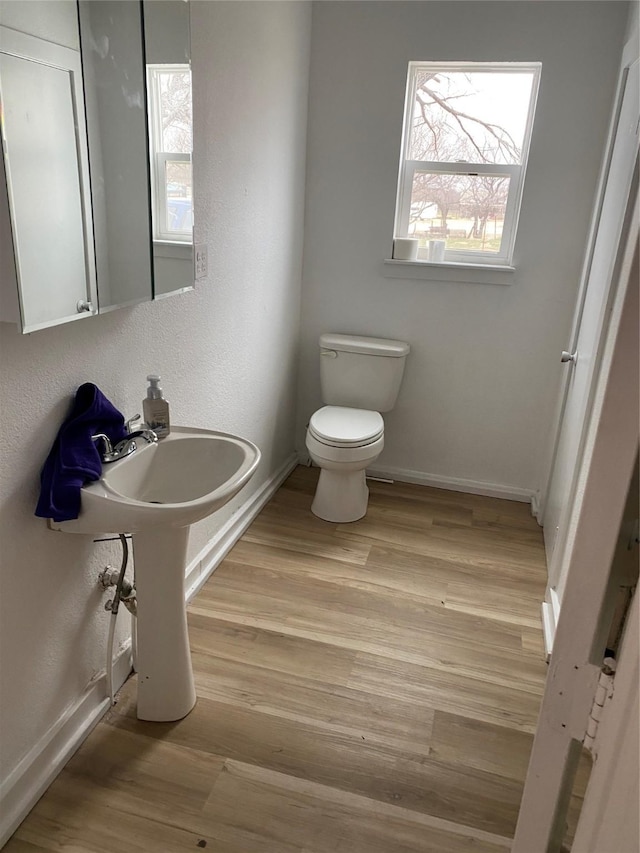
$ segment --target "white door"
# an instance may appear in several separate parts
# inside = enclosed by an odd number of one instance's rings
[[[598,683],[610,624],[603,617],[610,602],[610,569],[638,451],[639,371],[640,346],[638,320],[640,290],[638,197],[635,188],[630,220],[624,240],[624,257],[616,275],[614,304],[606,330],[604,352],[588,429],[588,440],[580,454],[580,498],[576,501],[577,529],[569,549],[566,587],[515,834],[511,853],[559,853],[563,843],[566,815],[574,776]],[[600,809],[605,779],[591,790],[591,806]],[[598,853],[637,853],[637,848],[629,850],[607,845],[596,848]],[[631,695],[619,705],[623,716],[635,714]],[[622,776],[628,780],[631,769],[625,765]],[[576,852],[585,853],[576,836]],[[610,722],[615,731],[621,718]],[[630,681],[637,677],[631,666]],[[589,833],[583,826],[580,837]],[[630,753],[634,748],[633,742],[628,743]],[[629,722],[637,726],[637,716]],[[610,768],[616,759],[612,754]],[[637,800],[634,813],[637,819]]]
[[[621,95],[621,102],[590,266],[582,299],[578,305],[572,340],[563,356],[563,369],[570,371],[564,408],[543,517],[544,536],[549,570],[549,586],[555,588],[561,599],[563,582],[562,573],[563,557],[572,505],[575,473],[594,384],[602,336],[610,310],[610,294],[638,148],[638,128],[640,117],[639,60],[628,68]]]

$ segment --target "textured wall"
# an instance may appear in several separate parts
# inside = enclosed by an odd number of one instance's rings
[[[107,622],[95,581],[98,570],[108,561],[118,563],[117,550],[109,544],[94,545],[89,538],[49,532],[43,520],[33,517],[39,471],[77,385],[93,380],[127,416],[140,410],[147,372],[161,372],[174,422],[238,432],[259,444],[264,458],[251,484],[221,514],[193,527],[190,551],[194,556],[241,502],[284,462],[293,449],[301,261],[310,10],[308,3],[236,3],[192,2],[197,238],[209,245],[209,276],[194,292],[22,337],[10,324],[0,327],[1,385],[0,538],[2,560],[0,638],[2,769],[6,775],[84,689],[94,674],[104,668]]]
[[[548,431],[561,376],[560,351],[566,347],[616,79],[628,4],[616,2],[322,2],[314,5],[312,43],[302,319],[302,360],[298,447],[303,447],[304,425],[319,402],[317,337],[323,331],[350,332],[408,340],[412,347],[397,408],[386,416],[385,449],[377,466],[407,469],[424,475],[472,480],[528,491],[538,488],[539,457]],[[542,61],[542,78],[516,249],[517,272],[510,286],[386,278],[382,259],[390,257],[407,64],[411,60]]]

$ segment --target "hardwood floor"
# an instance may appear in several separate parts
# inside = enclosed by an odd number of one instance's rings
[[[221,853],[496,853],[510,849],[546,672],[539,615],[546,579],[542,534],[527,505],[404,484],[371,483],[370,509],[364,520],[339,526],[318,520],[309,511],[318,471],[298,467],[189,606],[190,635],[199,701],[190,716],[174,724],[142,723],[135,718],[135,678],[125,684],[117,704],[80,749],[6,846],[7,853],[174,853],[204,848]],[[576,787],[575,807],[584,790]]]

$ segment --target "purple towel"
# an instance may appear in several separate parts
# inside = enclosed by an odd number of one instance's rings
[[[90,436],[103,432],[109,437],[114,445],[126,436],[123,416],[93,383],[85,383],[78,388],[71,412],[61,427],[41,472],[41,491],[35,514],[40,517],[51,518],[55,521],[64,521],[77,518],[80,510],[80,490],[85,483],[99,478],[102,471],[101,454]]]

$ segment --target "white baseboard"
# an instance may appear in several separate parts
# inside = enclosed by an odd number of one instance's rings
[[[391,467],[374,467],[366,471],[371,476],[428,486],[441,489],[481,495],[509,500],[530,503],[534,495],[534,491],[516,487],[467,479],[447,477],[406,469]]]
[[[533,490],[460,478],[446,477],[413,470],[394,467],[374,467],[367,470],[367,477],[394,480],[448,490],[493,497],[532,504],[532,514],[537,515],[534,506],[536,495]],[[312,464],[309,455],[304,451],[298,451],[298,460],[300,464],[308,466]]]
[[[82,696],[63,713],[55,723],[18,764],[0,786],[0,848],[5,844],[51,783],[110,707],[110,701],[106,694],[106,675],[103,671],[90,683]],[[119,689],[126,680],[132,668],[131,642],[122,647],[114,662],[113,673],[114,690]]]
[[[542,615],[543,637],[546,657],[548,661],[552,652],[555,630],[555,625],[553,619],[553,615],[551,606],[549,602],[544,601],[541,606]]]
[[[551,657],[560,611],[560,600],[554,588],[547,588],[545,599],[542,605],[542,617],[544,642],[547,659]]]
[[[540,492],[534,492],[531,497],[531,511],[532,515],[536,520],[542,528],[542,509],[540,499]]]
[[[187,567],[185,579],[186,598],[187,602],[193,598],[272,496],[298,463],[297,454],[293,454],[285,462],[238,510],[220,529]]]

